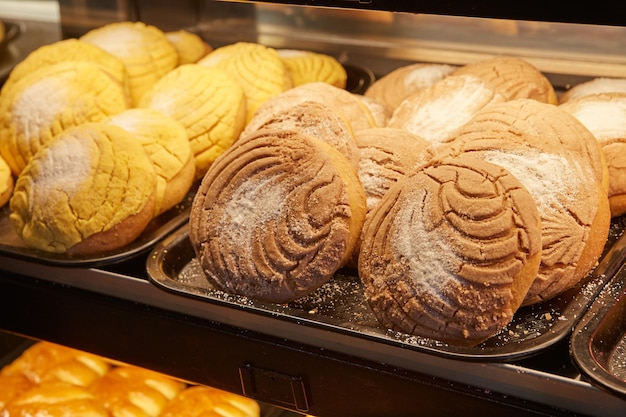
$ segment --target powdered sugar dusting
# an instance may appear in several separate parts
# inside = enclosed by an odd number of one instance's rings
[[[274,177],[258,179],[254,178],[241,184],[226,205],[219,223],[220,235],[232,244],[243,245],[242,248],[247,254],[251,253],[251,246],[252,235],[254,231],[269,221],[278,218],[283,213],[284,205],[288,192],[283,182],[275,181]]]
[[[397,212],[395,222],[397,226],[393,241],[394,248],[400,259],[408,260],[409,268],[414,287],[419,294],[439,292],[446,286],[449,281],[455,279],[452,265],[447,263],[448,255],[454,252],[446,244],[445,239],[433,238],[433,231],[427,231],[422,220],[423,214],[409,209],[410,204]],[[416,191],[408,199],[415,201],[423,201],[425,197],[425,190],[421,189]],[[417,210],[420,206],[416,204]]]
[[[572,114],[590,130],[599,141],[608,140],[616,138],[623,138],[626,132],[626,106],[624,103],[610,102],[586,102]]]
[[[480,82],[467,81],[463,85],[451,92],[417,107],[404,126],[405,129],[420,136],[436,146],[451,138],[456,131],[472,119],[485,103],[484,97],[493,95],[487,86]]]
[[[48,129],[52,126],[56,118],[69,107],[67,90],[68,86],[65,80],[52,77],[46,77],[34,83],[22,91],[15,101],[12,108],[14,122],[18,125],[27,137],[38,137],[41,130]]]
[[[577,161],[566,158],[562,155],[542,152],[538,150],[529,150],[525,153],[511,153],[499,151],[485,151],[483,156],[486,161],[500,166],[506,169],[523,184],[535,200],[538,206],[544,209],[577,200],[580,185],[585,183],[584,178],[588,178],[591,173],[586,171]]]
[[[53,151],[46,152],[42,157],[40,164],[46,168],[40,170],[36,181],[33,185],[34,191],[39,195],[44,195],[57,190],[61,190],[70,197],[80,190],[80,186],[86,178],[90,177],[92,156],[91,158],[87,141],[74,140],[70,141],[60,141],[53,144]]]

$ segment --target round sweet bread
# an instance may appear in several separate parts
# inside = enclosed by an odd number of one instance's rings
[[[590,155],[583,152],[587,147],[572,142],[585,142],[589,131],[572,116],[552,105],[529,99],[522,99],[493,105],[478,114],[448,146],[439,151],[447,156],[469,153],[488,162],[502,166],[518,178],[535,199],[542,225],[542,251],[539,272],[524,301],[525,305],[548,300],[577,285],[594,266],[602,253],[610,227],[610,211],[607,193],[599,178]]]
[[[185,30],[174,31],[166,32],[165,35],[175,48],[178,54],[178,65],[188,64],[197,62],[213,50],[213,48],[200,37],[196,34]]]
[[[39,47],[28,55],[13,68],[4,85],[17,81],[26,75],[47,66],[70,61],[87,61],[97,64],[102,70],[108,74],[121,85],[127,87],[127,75],[125,65],[120,59],[113,55],[94,45],[79,40],[74,38],[69,38]]]
[[[436,82],[441,80],[454,71],[456,66],[445,64],[438,64],[417,63],[406,65],[395,69],[372,83],[365,92],[363,96],[373,98],[383,103],[393,110],[399,106],[405,99],[422,89],[430,86]]]
[[[534,199],[517,179],[504,169],[468,155],[431,161],[391,187],[372,213],[364,228],[358,264],[358,269],[368,301],[379,321],[388,328],[457,345],[476,345],[494,335],[508,324],[522,301],[538,270],[541,251],[541,226]]]
[[[310,51],[287,49],[278,49],[277,52],[282,59],[289,72],[294,86],[300,85],[312,82],[325,82],[329,84],[342,89],[346,87],[347,77],[347,72],[341,63],[335,58],[329,55]]]
[[[241,139],[213,164],[205,176],[193,202],[190,218],[190,239],[200,264],[208,280],[217,288],[227,292],[269,302],[284,303],[309,294],[328,281],[336,271],[350,260],[357,242],[365,215],[365,196],[355,168],[343,155],[325,142],[295,131],[265,129]]]
[[[140,100],[139,107],[157,110],[179,122],[185,127],[194,157],[196,168],[195,178],[201,178],[216,158],[233,144],[244,128],[246,119],[246,102],[244,93],[240,85],[221,69],[205,67],[195,64],[187,64],[178,67],[161,78]]]
[[[156,208],[155,215],[161,214],[182,201],[190,189],[195,177],[195,163],[187,133],[183,125],[170,117],[158,111],[147,108],[136,108],[127,110],[108,119],[107,123],[118,126],[133,134],[142,145],[153,162],[157,176],[156,193]]]
[[[217,48],[198,61],[198,65],[218,68],[224,71],[234,78],[242,87],[246,98],[247,106],[247,120],[251,119],[254,113],[264,102],[294,86],[288,70],[275,49],[253,42],[238,42]]]
[[[128,75],[129,87],[132,103],[136,104],[144,93],[164,75],[173,69],[178,65],[178,54],[175,48],[166,37],[164,32],[154,26],[139,22],[124,21],[112,23],[93,29],[83,35],[80,40],[97,46],[117,57],[124,63]]]
[[[615,217],[626,213],[626,93],[603,93],[584,95],[569,99],[558,107],[573,115],[591,132],[600,145],[607,166],[608,188],[608,193],[612,216]]]
[[[35,155],[17,179],[14,192],[10,202],[10,219],[17,233],[27,246],[47,252],[87,255],[98,254],[127,245],[140,235],[154,215],[156,195],[156,176],[153,164],[140,143],[132,134],[116,126],[103,123],[86,123],[64,131],[58,135]]]
[[[479,61],[461,66],[454,71],[451,75],[472,75],[480,78],[501,94],[505,96],[507,100],[522,99],[531,99],[550,104],[557,104],[558,100],[554,89],[548,78],[529,62],[521,58],[505,56],[499,56]]]
[[[354,94],[342,89],[335,87],[323,82],[314,82],[298,86],[290,89],[265,102],[259,107],[246,127],[248,129],[256,130],[257,126],[277,113],[287,110],[296,105],[306,101],[314,101],[328,106],[341,115],[348,121],[354,132],[366,128],[376,127],[376,122],[368,107]]]
[[[191,386],[181,392],[164,407],[159,417],[209,417],[213,416],[218,417],[260,417],[260,407],[257,401],[246,397],[210,387],[198,386]]]
[[[14,175],[18,176],[35,153],[56,135],[66,129],[88,122],[97,122],[129,108],[125,89],[97,65],[89,62],[73,62],[69,61],[44,67],[28,74],[3,89],[0,95],[0,132],[3,139],[0,143],[0,154],[11,168]]]
[[[370,112],[372,116],[373,120],[373,125],[376,127],[386,127],[393,113],[393,109],[386,104],[372,97],[368,97],[363,95],[355,94],[353,95],[360,100]]]
[[[177,394],[185,389],[185,384],[168,376],[142,368],[125,365],[113,368],[89,387],[89,391],[99,402],[105,406],[112,416],[158,416],[169,401],[175,398]]]
[[[599,77],[575,85],[563,93],[559,97],[559,103],[562,104],[570,100],[588,95],[606,93],[626,93],[626,79],[622,78],[613,78]]]
[[[25,376],[21,374],[5,375],[0,374],[0,387],[3,387],[0,391],[0,412],[2,412],[9,403],[35,386],[35,384]]]
[[[463,126],[476,114],[483,108],[490,104],[505,101],[504,96],[477,77],[470,75],[451,75],[421,90],[407,98],[395,109],[387,126],[391,128],[404,129],[426,140],[435,148],[453,139]]]
[[[289,108],[278,111],[268,118],[258,122],[254,119],[249,123],[242,133],[241,138],[251,134],[255,130],[267,129],[280,130],[291,130],[298,131],[326,142],[338,150],[357,168],[359,158],[359,151],[356,145],[353,132],[348,122],[338,113],[328,106],[314,101],[306,101]]]

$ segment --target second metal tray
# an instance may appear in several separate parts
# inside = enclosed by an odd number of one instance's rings
[[[618,270],[626,258],[626,237],[622,233],[626,219],[619,218],[613,222],[602,260],[580,285],[547,302],[519,309],[511,323],[499,333],[478,346],[469,348],[450,345],[438,341],[391,331],[379,325],[365,299],[363,289],[355,270],[347,269],[341,270],[326,284],[310,295],[285,305],[263,303],[240,296],[225,293],[212,287],[203,274],[188,237],[188,226],[183,227],[157,245],[148,257],[147,270],[150,281],[164,289],[178,294],[249,311],[255,313],[348,333],[362,337],[457,359],[495,361],[510,361],[534,355],[570,335],[571,331],[600,291]]]

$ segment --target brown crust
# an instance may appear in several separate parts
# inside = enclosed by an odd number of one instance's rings
[[[391,188],[366,223],[359,259],[359,274],[364,284],[368,301],[381,323],[391,329],[461,345],[475,345],[497,333],[512,319],[538,269],[541,246],[540,223],[533,198],[515,177],[502,168],[467,155],[449,158],[430,163]]]
[[[287,302],[310,293],[329,280],[336,271],[347,262],[356,244],[365,214],[365,197],[355,170],[345,157],[326,143],[294,131],[261,130],[239,141],[212,165],[204,178],[193,203],[190,215],[190,238],[203,270],[211,283],[224,291],[270,302]]]

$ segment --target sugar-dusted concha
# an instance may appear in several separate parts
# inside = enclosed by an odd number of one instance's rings
[[[17,179],[14,192],[10,202],[10,219],[18,235],[26,246],[46,252],[80,255],[94,255],[121,248],[138,237],[153,217],[156,203],[156,176],[153,163],[138,140],[132,134],[117,126],[101,123],[84,123],[59,134],[37,152]]]
[[[522,302],[538,270],[541,252],[541,225],[534,199],[521,183],[504,168],[467,155],[433,161],[417,169],[403,180],[392,186],[372,213],[364,228],[358,263],[359,275],[364,285],[367,300],[380,323],[390,329],[459,345],[475,345],[494,335],[507,325]]]
[[[336,271],[347,263],[353,255],[365,216],[365,196],[354,166],[337,150],[323,141],[296,131],[263,129],[241,139],[215,162],[206,174],[194,199],[190,216],[190,239],[202,269],[210,283],[222,291],[268,302],[285,303],[309,294],[330,280]]]
[[[339,88],[345,88],[347,81],[347,72],[341,63],[334,57],[330,55],[306,50],[282,49],[278,49],[277,51],[287,68],[291,77],[294,86],[305,84],[311,82],[325,82]]]

